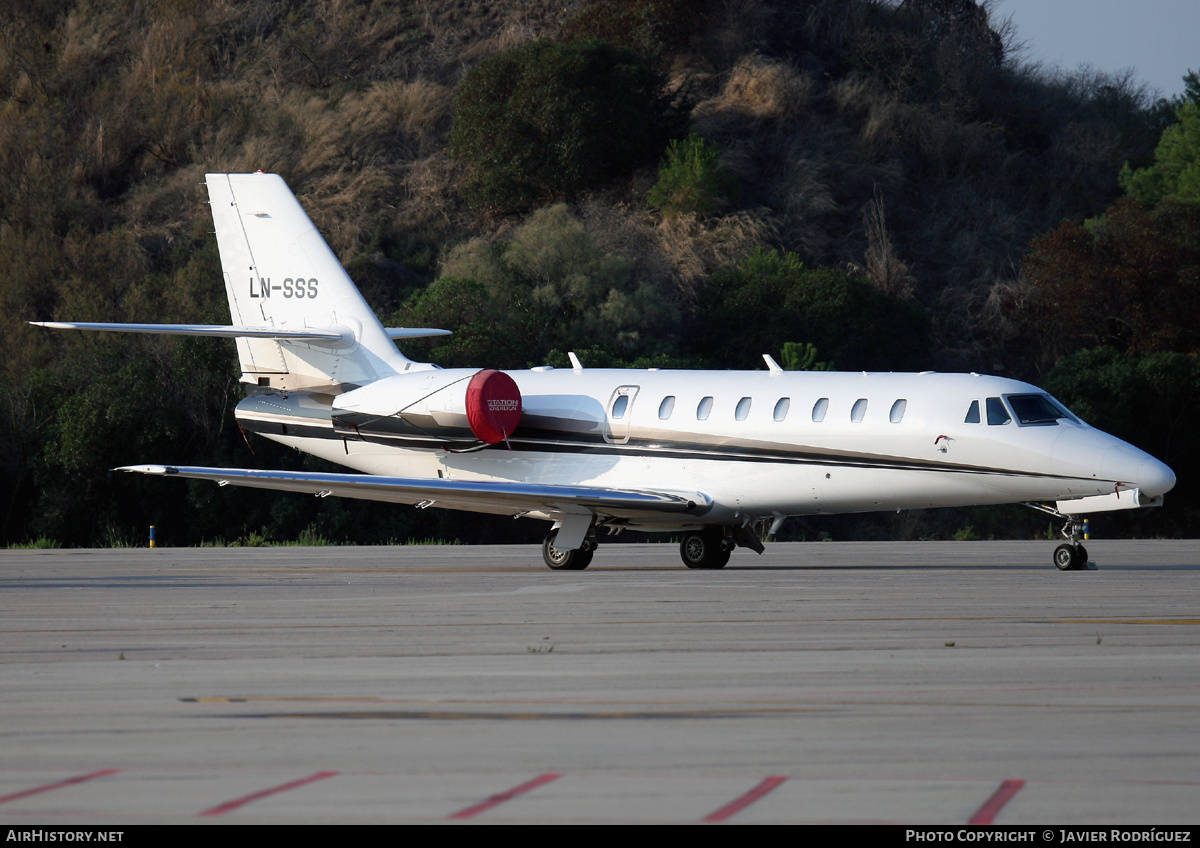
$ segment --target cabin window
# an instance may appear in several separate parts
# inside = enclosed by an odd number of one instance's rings
[[[907,399],[897,399],[891,407],[889,418],[891,423],[897,424],[902,421],[906,408]]]
[[[1000,398],[996,397],[986,398],[987,423],[990,425],[1003,425],[1011,422],[1011,417]]]
[[[675,396],[666,396],[662,401],[659,408],[658,415],[659,419],[667,421],[672,413],[675,401]]]
[[[790,406],[790,398],[785,397],[779,399],[774,408],[773,419],[777,422],[781,422],[785,420]]]
[[[815,402],[812,413],[812,419],[814,423],[818,423],[822,422],[826,414],[828,407],[828,398],[820,398]]]
[[[851,421],[854,423],[860,423],[864,418],[867,407],[867,399],[863,398],[859,398],[854,404],[851,411]]]
[[[698,405],[696,415],[697,419],[702,421],[707,419],[710,416],[713,400],[712,396],[707,396],[702,399]]]
[[[981,422],[980,407],[978,400],[973,400],[969,408],[965,418],[965,423],[978,424]]]
[[[735,410],[735,419],[739,421],[744,421],[748,416],[751,406],[751,397],[742,397],[738,403]]]
[[[629,403],[629,397],[626,395],[620,395],[615,401],[612,408],[612,419],[619,420],[623,418],[627,410]]]

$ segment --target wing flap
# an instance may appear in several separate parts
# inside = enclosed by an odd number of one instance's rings
[[[700,516],[711,508],[713,499],[701,492],[689,493],[567,485],[390,477],[360,474],[268,471],[181,466],[139,465],[113,469],[120,471],[210,480],[222,485],[231,485],[399,503],[511,514],[538,512],[553,514],[577,513],[582,510],[614,517],[679,514]]]

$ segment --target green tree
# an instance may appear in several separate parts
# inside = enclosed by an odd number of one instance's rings
[[[648,203],[669,216],[684,213],[706,214],[715,211],[732,199],[739,189],[735,178],[719,163],[719,147],[692,132],[685,140],[674,139],[670,142],[658,170],[658,180],[647,196]]]
[[[1130,196],[1145,203],[1154,204],[1168,198],[1190,202],[1200,202],[1200,103],[1188,99],[1176,110],[1176,122],[1165,129],[1155,152],[1155,163],[1149,167],[1133,170],[1127,163],[1121,171],[1121,184]]]
[[[796,337],[807,339],[829,359],[845,369],[899,370],[928,368],[930,323],[926,313],[912,302],[888,296],[866,282],[832,268],[808,268],[793,254],[759,250],[735,266],[716,271],[701,298],[698,312],[687,334],[697,356],[703,356],[713,368],[760,368],[762,352],[780,350]]]
[[[784,370],[831,371],[835,370],[832,363],[817,361],[817,348],[810,342],[804,343],[788,342],[783,345],[781,352],[782,363]]]
[[[1018,330],[1017,346],[1033,360],[1033,366],[1048,365],[1079,348],[1102,345],[1140,354],[1157,351],[1200,352],[1200,205],[1166,200],[1150,210],[1134,199],[1117,202],[1091,231],[1076,222],[1066,222],[1036,241],[1021,265],[1028,286],[1005,304],[1005,312]]]
[[[672,334],[679,317],[671,296],[654,283],[635,278],[628,260],[599,249],[582,223],[561,203],[535,211],[513,232],[511,240],[495,243],[476,238],[457,246],[447,256],[441,278],[406,304],[395,320],[410,326],[438,326],[453,330],[455,335],[429,343],[429,354],[441,364],[464,366],[485,363],[498,367],[519,367],[540,363],[551,349],[571,350],[584,345],[601,346],[623,360],[660,352],[659,348]]]
[[[507,211],[573,195],[629,173],[635,167],[654,160],[678,126],[680,120],[662,91],[662,79],[631,51],[593,40],[564,43],[535,41],[485,59],[464,77],[455,99],[455,118],[450,140],[452,152],[467,165],[466,195],[475,206]]]

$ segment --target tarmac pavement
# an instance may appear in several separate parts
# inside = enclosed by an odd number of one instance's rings
[[[723,571],[688,571],[668,544],[604,544],[587,572],[551,572],[535,547],[366,547],[0,551],[0,821],[7,825],[192,822],[899,823],[906,824],[1195,825],[1200,807],[1200,542],[1089,541],[1096,571],[1057,572],[1048,542],[770,544],[762,558],[740,549]]]

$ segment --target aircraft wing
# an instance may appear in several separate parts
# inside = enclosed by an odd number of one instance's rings
[[[711,508],[713,501],[707,494],[568,485],[391,477],[348,473],[319,473],[156,465],[137,465],[113,470],[211,480],[219,484],[308,493],[322,497],[335,496],[506,514],[540,513],[549,516],[600,514],[612,517],[659,515],[702,515]]]

